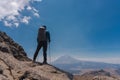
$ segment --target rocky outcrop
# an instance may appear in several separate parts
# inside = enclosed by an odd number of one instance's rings
[[[102,69],[101,70],[88,72],[82,75],[85,76],[83,75],[88,75],[99,76],[97,75],[102,76],[106,76],[110,77],[112,75],[110,73],[105,71]]]
[[[95,78],[94,76],[92,80],[120,80],[120,79],[114,77],[102,76],[95,76]]]
[[[74,80],[120,80],[120,78],[111,74],[111,73],[104,70],[100,70],[96,71],[92,71],[85,73],[82,75],[78,75],[74,76]]]
[[[14,42],[11,38],[6,35],[6,33],[2,32],[0,32],[0,80],[72,80],[72,75],[57,68],[53,66],[48,64],[44,65],[40,63],[33,63],[32,60],[27,57],[27,55],[22,47],[18,44]]]
[[[13,41],[13,39],[12,39],[8,36],[7,36],[5,32],[1,32],[0,30],[0,51],[6,53],[12,54],[15,58],[22,61],[27,60],[27,61],[31,59],[27,58],[27,55],[22,47],[18,44]]]

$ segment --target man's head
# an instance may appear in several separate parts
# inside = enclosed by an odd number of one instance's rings
[[[44,25],[41,26],[45,28],[46,31],[46,26]]]
[[[47,26],[43,25],[39,28],[41,29],[45,29],[46,31],[46,27]]]
[[[46,26],[44,25],[43,25],[39,28],[42,28],[46,30]]]

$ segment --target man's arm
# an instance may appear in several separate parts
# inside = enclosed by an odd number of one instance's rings
[[[51,41],[50,36],[50,32],[48,30],[46,33],[47,39],[50,44]]]
[[[39,41],[39,35],[40,29],[38,29],[37,41],[38,43]]]

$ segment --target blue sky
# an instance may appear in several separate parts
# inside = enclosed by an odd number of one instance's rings
[[[31,15],[33,14],[26,11],[22,12],[21,14],[32,16],[28,24],[20,23],[19,27],[5,27],[2,21],[0,22],[1,28],[0,26],[0,30],[5,31],[9,35],[17,42],[23,46],[29,57],[32,57],[35,51],[37,44],[36,40],[37,34],[38,29],[41,24],[45,24],[50,32],[51,34],[51,56],[54,57],[58,57],[64,55],[70,55],[75,57],[79,59],[88,60],[98,61],[107,62],[118,63],[120,60],[119,58],[120,54],[120,5],[120,1],[118,0],[67,0],[44,0],[41,2],[35,2],[30,5],[34,6],[39,12],[40,16],[39,18]],[[40,59],[42,55],[40,52],[39,57]]]

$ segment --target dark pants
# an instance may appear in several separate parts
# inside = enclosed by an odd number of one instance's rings
[[[47,63],[47,41],[41,41],[39,42],[38,43],[37,48],[35,53],[34,56],[33,60],[35,63],[35,61],[40,49],[43,47],[43,55],[44,61],[42,62]]]

